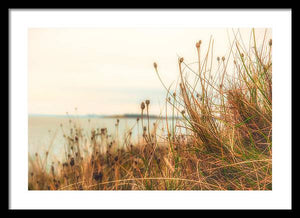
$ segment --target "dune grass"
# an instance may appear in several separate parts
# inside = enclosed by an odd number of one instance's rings
[[[65,138],[67,143],[65,150],[65,159],[60,162],[53,163],[48,168],[38,153],[29,159],[28,190],[272,190],[272,41],[266,42],[265,37],[258,47],[253,28],[251,46],[246,49],[239,40],[235,38],[232,43],[229,55],[221,58],[213,56],[213,42],[211,38],[207,50],[203,52],[201,40],[196,43],[197,62],[188,64],[182,56],[178,58],[179,80],[177,85],[173,87],[167,87],[161,79],[158,64],[154,62],[154,69],[166,90],[166,111],[164,124],[166,134],[158,133],[158,122],[150,126],[149,115],[151,104],[148,99],[140,105],[141,115],[134,128],[139,128],[139,135],[137,141],[132,140],[130,128],[126,133],[124,140],[120,141],[118,137],[118,119],[116,123],[116,138],[109,137],[106,128],[91,131],[88,137],[83,135],[80,126],[75,127]],[[217,69],[212,68],[215,61]],[[233,61],[232,68],[228,61]]]

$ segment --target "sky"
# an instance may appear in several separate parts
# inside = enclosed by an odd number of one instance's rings
[[[28,114],[71,114],[109,114],[140,113],[140,103],[146,99],[150,99],[150,114],[160,114],[165,104],[166,92],[155,73],[153,62],[157,62],[160,75],[167,87],[178,78],[178,56],[182,57],[189,62],[197,61],[197,55],[195,45],[201,39],[203,51],[207,48],[211,35],[214,40],[214,56],[226,56],[230,48],[230,42],[233,38],[233,29],[229,28],[210,29],[176,28],[149,28],[145,29],[141,28],[29,28],[28,33]],[[240,36],[246,44],[250,41],[251,29],[240,29]],[[256,29],[257,40],[262,39],[266,29]],[[268,29],[268,35],[272,34]]]

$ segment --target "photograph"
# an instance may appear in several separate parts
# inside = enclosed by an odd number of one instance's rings
[[[70,28],[29,28],[28,34],[28,190],[272,190],[272,29],[263,28]]]

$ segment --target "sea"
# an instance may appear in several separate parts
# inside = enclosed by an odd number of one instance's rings
[[[53,116],[29,115],[28,120],[28,150],[29,156],[34,158],[36,153],[44,158],[47,151],[49,161],[59,161],[63,160],[65,153],[65,146],[67,146],[67,140],[64,136],[69,136],[71,132],[75,130],[75,128],[82,128],[83,137],[87,139],[91,137],[91,131],[103,128],[107,128],[108,137],[114,138],[118,137],[121,142],[128,136],[129,132],[131,132],[131,142],[133,143],[138,140],[138,134],[141,137],[143,130],[141,122],[141,118],[138,123],[136,118],[115,118],[68,116]],[[154,125],[157,127],[157,133],[162,136],[166,133],[165,122],[163,119],[151,118],[149,122],[150,129],[153,129]],[[148,121],[144,117],[143,124],[148,127]]]

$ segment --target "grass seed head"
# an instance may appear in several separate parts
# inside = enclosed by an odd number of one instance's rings
[[[94,172],[93,175],[93,177],[96,181],[101,182],[102,180],[103,175],[102,172],[96,173],[98,172]]]
[[[70,165],[73,166],[74,166],[75,162],[74,158],[72,157],[70,161]]]
[[[144,110],[145,108],[145,103],[143,101],[141,104],[141,109]]]

